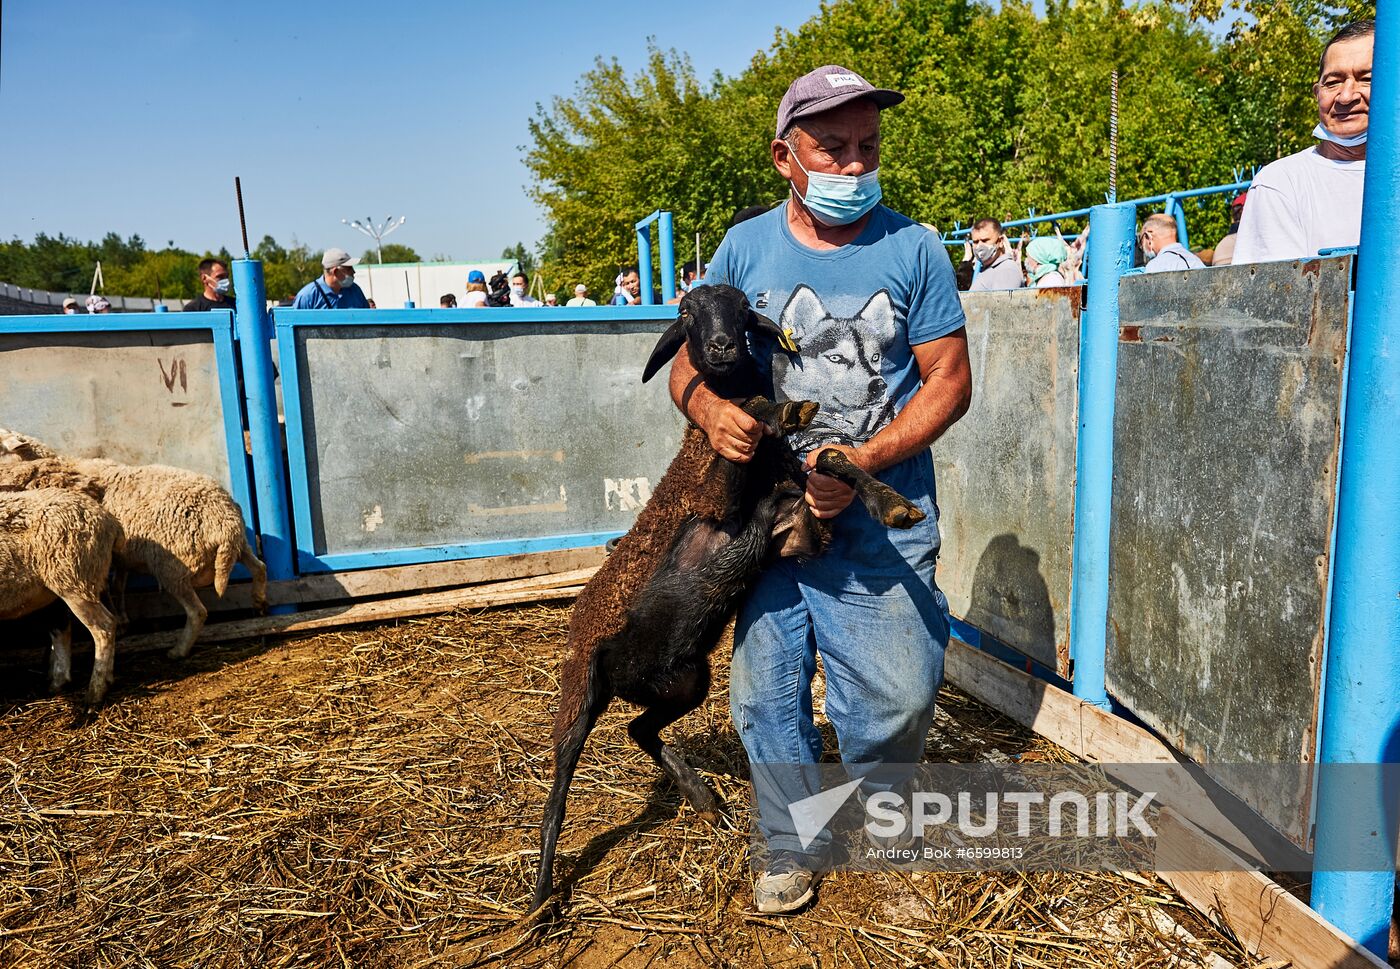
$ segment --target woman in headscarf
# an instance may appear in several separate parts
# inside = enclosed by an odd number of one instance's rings
[[[1025,266],[1030,285],[1040,288],[1065,286],[1071,283],[1061,268],[1069,257],[1068,247],[1056,237],[1040,236],[1030,241],[1025,250]]]

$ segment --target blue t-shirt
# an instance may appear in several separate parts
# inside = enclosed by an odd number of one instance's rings
[[[729,284],[745,292],[755,310],[792,334],[799,351],[791,355],[767,339],[752,341],[759,366],[770,359],[776,400],[814,400],[821,406],[812,426],[788,439],[800,454],[824,443],[863,444],[889,423],[919,390],[921,379],[911,347],[948,335],[966,325],[953,270],[937,235],[885,206],[877,206],[861,234],[851,243],[834,250],[814,250],[800,243],[789,230],[785,204],[730,229],[716,253],[702,282]],[[930,579],[938,545],[932,460],[927,450],[879,474],[880,479],[921,506],[930,519],[908,532],[894,532],[871,520],[858,500],[838,518],[827,568],[845,571],[830,577],[844,588],[859,591],[880,577],[893,579],[912,565],[927,565]]]
[[[356,283],[343,288],[337,293],[321,278],[317,278],[306,285],[298,292],[293,303],[293,308],[300,309],[369,309],[368,301]]]

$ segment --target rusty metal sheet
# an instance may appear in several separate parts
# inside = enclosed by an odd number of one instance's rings
[[[593,324],[495,324],[299,327],[297,345],[314,550],[317,555],[625,531],[678,449],[682,420],[668,397],[664,373],[644,387],[639,378],[664,322],[612,322]]]
[[[0,333],[0,425],[41,439],[63,453],[79,457],[100,456],[130,464],[163,463],[206,473],[231,489],[225,429],[214,344],[210,335],[187,331],[83,333]]]
[[[1351,257],[1127,277],[1121,291],[1107,672],[1109,691],[1182,751],[1203,765],[1220,765],[1220,781],[1230,788],[1229,763],[1309,763],[1315,751],[1337,463]],[[1304,845],[1309,825],[1309,789],[1303,784],[1231,788],[1292,840]]]
[[[1077,399],[1080,288],[1055,288],[969,294],[963,298],[973,376],[972,410],[933,446],[942,541],[937,580],[957,616],[1063,675],[1067,674]]]

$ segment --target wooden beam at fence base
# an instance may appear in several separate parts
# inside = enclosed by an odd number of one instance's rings
[[[945,660],[945,674],[958,688],[1081,758],[1098,762],[1126,764],[1180,763],[1184,761],[1173,749],[1152,734],[1111,713],[1001,661],[985,652],[955,639],[950,641]]]
[[[459,609],[479,608],[573,598],[582,590],[584,582],[596,571],[596,566],[543,576],[480,585],[466,588],[335,607],[295,614],[207,624],[195,645],[286,635],[391,619],[418,617]],[[156,650],[173,646],[181,635],[177,630],[126,638],[118,641],[121,652]]]
[[[1261,958],[1285,959],[1301,969],[1389,969],[1385,964],[1262,873],[1248,869],[1242,860],[1171,810],[1162,810],[1157,822],[1157,857],[1160,877],[1204,916],[1232,933],[1250,953]]]
[[[1164,807],[1158,827],[1158,865],[1180,869],[1158,874],[1203,916],[1227,925],[1257,955],[1288,960],[1299,969],[1388,969],[1380,961],[1261,872],[1249,869],[1247,863],[1200,829]],[[962,691],[1087,761],[1109,764],[1185,763],[1184,759],[1168,745],[1146,730],[1034,677],[958,640],[951,640],[944,665],[948,680]]]
[[[482,558],[311,575],[268,584],[269,605],[300,604],[418,592],[557,573],[596,566],[606,557],[601,546]],[[127,596],[127,611],[132,621],[181,615],[183,611],[173,598],[157,590],[135,593]],[[197,591],[211,614],[252,608],[248,582],[233,583],[220,600],[209,587]]]

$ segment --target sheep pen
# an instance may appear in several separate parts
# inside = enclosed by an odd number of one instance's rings
[[[672,727],[672,736],[731,807],[738,831],[703,825],[625,731],[632,712],[620,707],[601,718],[574,779],[573,816],[586,822],[565,831],[558,860],[564,915],[532,936],[519,931],[537,861],[537,818],[550,784],[549,729],[569,608],[539,605],[452,614],[276,640],[208,647],[177,667],[158,654],[129,654],[107,707],[76,720],[74,696],[44,697],[43,669],[6,668],[0,699],[0,965],[11,966],[619,966],[1208,966],[1256,964],[1152,876],[1133,873],[835,873],[823,881],[816,906],[795,917],[762,917],[749,911],[747,764],[727,712],[728,639],[715,654],[715,689],[702,707]],[[954,690],[944,689],[927,754],[937,760],[1066,760],[1067,754]]]

